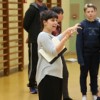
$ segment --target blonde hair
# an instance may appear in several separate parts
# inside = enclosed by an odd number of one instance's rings
[[[90,3],[89,4],[85,4],[84,9],[84,13],[87,9],[88,8],[94,8],[92,9],[97,10],[97,8],[94,4]]]

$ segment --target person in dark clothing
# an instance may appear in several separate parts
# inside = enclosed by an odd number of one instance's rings
[[[84,8],[84,12],[86,17],[86,19],[81,22],[80,25],[82,27],[81,31],[80,29],[78,29],[78,33],[80,34],[77,35],[76,42],[76,48],[78,60],[78,62],[80,65],[80,86],[82,94],[82,100],[87,100],[86,94],[87,90],[87,85],[86,81],[88,73],[89,72],[90,77],[90,81],[91,85],[90,83],[91,91],[93,96],[93,100],[96,100],[97,98],[98,86],[98,82],[97,77],[99,68],[100,48],[100,23],[96,18],[96,14],[97,10],[96,6],[90,3],[91,4],[86,4]]]
[[[63,92],[63,100],[71,100],[73,99],[69,97],[68,88],[68,75],[69,75],[66,63],[63,55],[61,57],[63,64],[63,84],[62,88]],[[62,22],[64,10],[63,12],[63,9],[60,7],[55,6],[51,8],[51,10],[57,13],[58,17],[58,25],[56,30],[51,33],[55,36],[56,36],[60,34],[61,32],[61,28],[60,23]]]
[[[100,23],[100,17],[97,17],[97,18]],[[100,62],[100,57],[99,59],[99,64]]]
[[[37,37],[41,30],[40,14],[40,12],[45,11],[43,10],[47,10],[47,6],[46,8],[45,4],[43,4],[43,0],[35,0],[35,2],[30,4],[30,6],[26,12],[25,15],[24,19],[23,24],[24,29],[27,31],[28,35],[28,40],[27,38],[28,45],[29,51],[28,49],[29,55],[29,60],[28,71],[28,75],[29,81],[28,86],[30,90],[30,93],[37,93],[37,91],[36,86],[37,86],[35,78],[36,74],[36,68],[38,59],[37,46]]]

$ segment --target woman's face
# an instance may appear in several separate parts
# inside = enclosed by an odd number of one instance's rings
[[[47,31],[48,29],[48,33],[49,31],[51,34],[51,32],[56,30],[58,24],[57,19],[58,18],[50,18],[52,19],[48,19],[47,21],[44,21],[44,27]]]
[[[93,21],[96,17],[97,11],[95,10],[91,7],[90,7],[86,9],[85,14],[86,18],[91,21]]]

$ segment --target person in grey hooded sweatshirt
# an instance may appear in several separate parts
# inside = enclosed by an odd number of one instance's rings
[[[37,37],[41,30],[40,14],[42,11],[47,10],[47,8],[45,4],[44,5],[43,0],[35,0],[35,2],[31,3],[25,14],[23,22],[23,26],[25,30],[28,34],[28,40],[27,38],[28,48],[29,59],[28,70],[28,75],[29,81],[28,86],[30,90],[30,93],[35,94],[33,93],[37,93],[37,91],[36,86],[37,86],[35,78],[36,72],[36,68],[38,59],[37,46]]]

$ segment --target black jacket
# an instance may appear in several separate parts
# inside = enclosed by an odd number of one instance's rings
[[[41,30],[40,16],[40,12],[43,10],[47,10],[47,8],[44,4],[41,11],[41,7],[39,10],[39,6],[35,3],[32,3],[26,12],[25,15],[24,19],[23,24],[24,29],[28,32],[28,42],[31,43],[37,42],[37,37]]]

